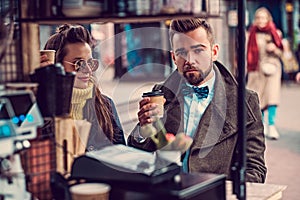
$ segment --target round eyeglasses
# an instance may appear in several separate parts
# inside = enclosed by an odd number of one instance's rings
[[[69,64],[74,65],[75,70],[76,72],[80,71],[85,72],[83,71],[88,71],[87,66],[89,67],[92,72],[96,71],[98,69],[99,65],[99,61],[96,59],[91,58],[86,61],[87,60],[80,59],[78,60],[73,63],[68,61],[63,61]]]

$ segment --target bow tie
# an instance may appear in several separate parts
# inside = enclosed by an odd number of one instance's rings
[[[191,87],[190,87],[185,84],[184,84],[182,88],[182,91],[183,95],[187,96],[188,95],[192,94],[194,92],[198,98],[199,99],[207,98],[208,96],[209,90],[208,86],[203,87],[199,87],[201,88],[195,86]]]

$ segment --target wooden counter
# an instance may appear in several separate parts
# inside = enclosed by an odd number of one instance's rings
[[[278,200],[282,199],[282,196],[283,192],[287,187],[288,186],[282,185],[269,184],[253,183],[246,183],[246,194],[247,200]],[[232,193],[232,182],[230,181],[226,181],[226,199],[229,200],[237,200],[236,196],[233,194]]]
[[[116,171],[99,161],[86,156],[82,156],[73,163],[72,178],[83,178],[87,181],[95,181],[104,182],[112,186],[111,196],[111,200],[117,199],[130,200],[134,199],[137,200],[141,199],[145,200],[156,199],[171,199],[175,200],[184,199],[192,199],[229,200],[237,200],[236,195],[232,194],[232,181],[226,181],[224,175],[201,173],[180,173],[179,181],[171,180],[153,184],[146,184],[146,182],[137,181],[136,178],[137,174],[127,173],[120,171]],[[281,185],[253,183],[246,183],[246,190],[247,200],[277,200],[282,199],[283,193],[287,186]],[[109,177],[105,176],[110,173]]]

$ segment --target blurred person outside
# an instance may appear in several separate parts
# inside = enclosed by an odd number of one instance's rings
[[[92,57],[92,38],[88,30],[82,26],[76,25],[65,24],[57,28],[57,32],[51,36],[46,43],[44,49],[47,50],[56,50],[56,63],[60,63],[63,65],[66,72],[76,72],[72,94],[71,105],[71,117],[76,120],[81,120],[85,119],[89,122],[91,122],[91,128],[87,144],[87,150],[90,151],[99,149],[106,145],[115,144],[126,144],[123,132],[113,100],[101,93],[99,88],[96,85],[96,79],[94,75],[95,72],[99,67],[100,62]],[[41,56],[41,67],[50,64],[46,56]]]
[[[247,48],[247,72],[248,78],[246,87],[257,92],[259,96],[260,106],[262,113],[262,119],[264,122],[264,132],[267,137],[273,139],[279,139],[279,134],[275,126],[277,107],[279,105],[281,84],[282,66],[280,58],[282,54],[283,47],[281,38],[272,19],[271,13],[266,8],[262,7],[256,10],[252,26],[250,27]],[[268,113],[268,120],[263,119],[266,110]]]
[[[181,156],[183,172],[191,173],[196,172],[223,174],[227,175],[227,179],[232,179],[231,168],[232,164],[238,160],[235,153],[237,144],[238,132],[237,116],[238,110],[238,85],[236,80],[226,67],[217,61],[219,49],[219,45],[215,43],[212,27],[205,20],[197,18],[190,18],[192,19],[172,20],[170,26],[169,35],[172,49],[171,54],[173,60],[177,68],[163,83],[157,84],[153,87],[153,91],[160,90],[164,93],[165,102],[164,107],[164,115],[160,120],[163,122],[167,132],[174,134],[184,133],[193,138],[193,142],[190,148]],[[264,182],[266,175],[266,169],[264,157],[265,147],[265,140],[263,132],[263,123],[258,100],[258,96],[255,92],[246,90],[246,109],[247,115],[246,119],[247,129],[246,139],[247,143],[246,157],[247,155],[246,177],[246,181],[251,182]],[[152,139],[145,136],[142,127],[155,121],[156,117],[159,112],[159,108],[157,104],[149,102],[150,98],[146,97],[139,102],[139,109],[138,116],[139,122],[128,138],[128,145],[149,151],[153,151],[157,150],[155,145]]]
[[[299,65],[300,63],[300,42],[298,45],[297,53],[296,51],[296,57]],[[295,81],[298,83],[300,83],[300,68],[299,66],[299,71],[295,76]]]

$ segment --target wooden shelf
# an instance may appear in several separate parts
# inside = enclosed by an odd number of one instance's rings
[[[163,14],[153,15],[140,15],[120,17],[121,16],[99,16],[77,17],[61,17],[33,18],[27,18],[19,19],[19,22],[24,23],[30,23],[28,22],[37,23],[43,25],[59,24],[64,23],[80,23],[84,24],[99,23],[105,23],[109,22],[116,23],[136,23],[155,22],[168,20],[178,18],[188,18],[192,17],[211,18],[218,18],[222,16],[218,15],[210,15],[204,12],[202,13],[197,14],[189,13]]]

